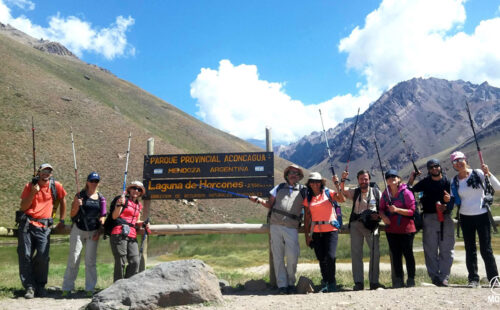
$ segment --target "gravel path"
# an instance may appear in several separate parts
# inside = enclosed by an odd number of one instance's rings
[[[473,289],[456,286],[441,288],[425,284],[420,287],[371,291],[367,290],[358,292],[346,291],[338,293],[298,295],[249,295],[245,294],[237,295],[224,295],[224,301],[220,304],[197,305],[177,307],[176,309],[182,310],[201,309],[205,310],[212,309],[257,309],[261,310],[296,309],[443,309],[500,309],[500,289],[491,290],[490,288]],[[0,310],[43,309],[59,310],[74,309],[83,309],[92,300],[88,298],[62,299],[56,298],[60,293],[52,293],[52,298],[38,298],[27,300],[21,297],[12,299],[0,299]],[[452,269],[453,274],[467,276],[464,251],[456,251],[455,260]],[[260,266],[243,269],[243,271],[258,274],[265,274],[268,270],[268,266]],[[298,268],[299,272],[319,269],[317,264],[300,264]],[[485,274],[483,261],[478,257],[480,276]],[[338,264],[336,268],[350,270],[351,264]],[[390,270],[390,264],[382,263],[381,270]],[[497,254],[497,262],[500,258]]]

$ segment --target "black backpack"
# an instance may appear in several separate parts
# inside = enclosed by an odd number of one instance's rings
[[[127,224],[125,220],[119,217],[116,219],[112,219],[112,214],[116,206],[116,204],[121,195],[119,195],[114,198],[111,203],[109,212],[107,215],[103,226],[104,230],[104,234],[103,238],[105,239],[109,236],[111,236],[111,232],[115,226],[121,225],[123,224]],[[126,196],[125,204],[123,205],[128,205],[128,197]],[[120,215],[123,212],[125,208],[122,208]]]
[[[82,190],[78,195],[83,201],[82,207],[80,207],[78,213],[73,217],[71,219],[74,224],[83,224],[83,226],[87,232],[88,231],[94,230],[99,228],[100,224],[98,217],[94,218],[89,218],[85,212],[83,208],[88,197],[85,190]],[[98,196],[99,206],[102,210],[104,197],[100,192],[97,192]],[[79,225],[80,228],[82,225]]]

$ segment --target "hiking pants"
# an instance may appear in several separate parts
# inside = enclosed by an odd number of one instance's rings
[[[295,228],[291,228],[279,225],[270,224],[271,248],[277,285],[280,288],[295,285],[296,278],[295,274],[296,274],[298,259],[300,253],[300,249],[298,239],[298,230]],[[285,265],[285,256],[286,258],[286,268]]]
[[[364,283],[363,247],[363,241],[365,240],[370,252],[369,276],[369,283],[374,284],[379,283],[379,263],[380,259],[379,246],[379,239],[380,235],[378,229],[373,233],[363,225],[362,221],[354,221],[350,223],[350,239],[351,249],[352,267],[353,279],[355,283]]]
[[[497,266],[491,245],[491,224],[487,213],[478,215],[468,216],[460,214],[460,220],[466,252],[466,264],[468,272],[468,281],[479,281],[480,279],[478,272],[477,258],[476,241],[476,232],[477,232],[479,239],[480,252],[484,262],[488,281],[490,281],[493,277],[498,276]]]
[[[403,234],[386,233],[387,238],[389,246],[391,252],[392,264],[394,268],[395,278],[399,281],[404,281],[404,276],[402,260],[403,256],[404,256],[406,263],[406,269],[408,274],[408,278],[415,278],[415,261],[413,253],[413,242],[415,233]]]
[[[98,241],[91,239],[97,231],[96,230],[90,231],[85,231],[80,229],[75,225],[73,225],[70,235],[70,241],[67,265],[62,286],[62,291],[69,291],[74,290],[74,284],[77,277],[79,268],[81,253],[84,245],[85,247],[85,291],[93,291],[97,282],[97,277],[96,262]]]
[[[18,246],[17,250],[18,254],[20,279],[24,288],[32,287],[36,290],[43,288],[47,282],[49,266],[50,235],[51,229],[46,227],[45,228],[34,226],[30,224],[26,224],[26,229],[18,229]]]
[[[338,231],[333,231],[331,232],[317,233],[313,233],[312,236],[313,244],[315,253],[318,260],[323,281],[326,284],[336,283],[335,272],[335,264],[336,252],[338,241]]]
[[[139,271],[140,258],[137,240],[135,238],[131,238],[125,237],[120,234],[112,234],[110,238],[110,243],[115,262],[114,265],[114,282],[120,279],[128,278],[138,273]],[[126,263],[127,265],[125,269]]]
[[[429,277],[433,280],[437,280],[441,283],[449,278],[454,256],[454,247],[455,241],[454,224],[450,214],[445,214],[443,225],[443,230],[442,241],[441,238],[441,223],[438,221],[436,213],[425,213],[423,217],[423,247],[426,266]]]

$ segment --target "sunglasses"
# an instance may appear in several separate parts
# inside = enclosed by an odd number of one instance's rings
[[[142,193],[142,189],[138,187],[132,187],[129,189],[135,190]]]
[[[386,179],[399,177],[395,175],[390,175],[386,177]]]
[[[309,180],[309,183],[312,184],[319,184],[323,182],[320,180]]]
[[[456,164],[460,162],[460,163],[465,162],[465,159],[463,158],[458,158],[460,159],[456,159],[451,162],[454,164]]]
[[[90,180],[87,182],[94,183],[99,183],[99,180],[97,180],[93,179],[95,180]]]
[[[52,172],[52,170],[50,169],[44,169],[39,172],[42,174],[51,174]]]
[[[438,165],[432,165],[434,166],[430,166],[429,169],[433,169],[441,167]]]
[[[299,175],[301,174],[297,171],[292,171],[294,170],[290,171],[289,170],[288,175]]]

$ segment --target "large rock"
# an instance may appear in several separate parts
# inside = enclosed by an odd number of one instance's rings
[[[138,274],[128,279],[119,280],[106,289],[95,295],[87,308],[91,310],[116,309],[154,309],[159,307],[163,307],[207,302],[208,301],[221,301],[222,299],[218,280],[211,267],[199,260],[184,260],[165,263],[160,264],[152,268]]]

